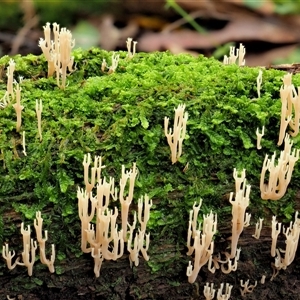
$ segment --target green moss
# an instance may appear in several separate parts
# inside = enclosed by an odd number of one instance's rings
[[[83,171],[82,162],[84,154],[101,155],[106,168],[102,173],[107,176],[115,176],[118,183],[122,163],[128,169],[135,161],[139,170],[134,197],[136,203],[139,196],[148,193],[154,202],[149,223],[153,245],[158,244],[162,237],[183,246],[186,238],[188,213],[195,201],[203,198],[202,212],[208,213],[211,209],[219,215],[219,231],[222,226],[222,220],[230,218],[231,208],[228,202],[228,193],[234,190],[233,168],[246,168],[248,181],[252,186],[250,211],[261,217],[270,212],[286,220],[292,219],[295,191],[299,189],[300,169],[296,168],[288,192],[283,199],[275,202],[261,201],[259,187],[260,171],[265,154],[271,154],[280,149],[276,146],[279,132],[280,106],[279,92],[283,72],[272,70],[264,70],[261,98],[257,100],[256,79],[259,69],[246,67],[240,68],[234,65],[225,66],[215,60],[201,56],[194,58],[188,55],[172,55],[168,53],[137,54],[132,60],[127,60],[125,51],[120,53],[120,62],[116,72],[110,75],[100,71],[103,58],[110,62],[111,54],[94,48],[88,51],[75,50],[74,55],[78,70],[68,77],[68,87],[64,90],[59,89],[54,78],[46,79],[47,66],[43,56],[16,57],[16,76],[24,76],[22,87],[23,121],[21,131],[26,130],[27,157],[22,153],[21,136],[15,130],[15,113],[11,105],[0,111],[0,165],[0,197],[4,204],[0,209],[2,214],[12,209],[20,213],[22,219],[32,220],[36,209],[42,210],[51,241],[57,245],[61,254],[68,252],[78,255],[80,228],[80,221],[78,217],[76,191],[78,186],[83,186]],[[165,138],[163,125],[165,116],[170,117],[172,125],[175,107],[184,102],[189,115],[187,127],[187,136],[183,144],[183,155],[175,165],[171,164],[169,147]],[[43,140],[39,142],[35,109],[36,99],[43,99],[42,124]],[[256,128],[267,127],[262,143],[263,149],[258,151],[256,147]],[[162,257],[153,253],[149,264],[154,269],[161,269]],[[0,225],[0,236],[6,241],[12,232],[5,229],[9,224]],[[5,93],[6,79],[4,75],[0,81],[0,97]],[[9,58],[4,56],[0,61],[0,69],[6,68]],[[300,76],[293,76],[294,85],[300,85]],[[294,138],[294,145],[299,147],[299,138]],[[182,172],[188,162],[188,171]]]

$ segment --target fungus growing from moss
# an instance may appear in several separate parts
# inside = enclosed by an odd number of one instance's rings
[[[48,77],[52,76],[56,71],[57,84],[60,88],[65,89],[66,83],[67,70],[70,72],[74,71],[73,66],[74,58],[71,54],[72,49],[75,45],[75,40],[72,39],[72,35],[71,31],[64,28],[59,29],[59,25],[57,23],[53,23],[53,28],[54,40],[51,40],[51,32],[50,23],[47,23],[44,27],[44,33],[45,39],[41,38],[39,44],[48,63]],[[61,83],[59,82],[61,77]]]
[[[262,168],[261,173],[260,184],[261,198],[265,200],[269,199],[272,200],[277,200],[283,197],[286,191],[291,179],[295,163],[299,158],[300,150],[292,149],[293,142],[290,139],[290,137],[287,133],[285,139],[284,150],[280,154],[277,164],[275,164],[276,151],[273,155],[270,160],[266,154]],[[269,172],[269,179],[267,184],[265,184],[265,176],[267,169]]]
[[[21,127],[22,121],[22,111],[24,108],[23,104],[22,106],[21,103],[21,90],[22,90],[19,83],[16,83],[16,90],[15,88],[16,96],[16,102],[13,106],[16,112],[17,118],[16,127],[16,131],[19,132]]]
[[[188,114],[189,113],[185,112],[184,113],[185,105],[178,105],[178,106],[175,110],[175,115],[174,119],[173,130],[169,128],[169,133],[168,130],[169,118],[167,117],[164,118],[164,130],[171,152],[171,158],[172,164],[174,164],[182,154],[182,144],[185,137],[187,120],[188,118]]]

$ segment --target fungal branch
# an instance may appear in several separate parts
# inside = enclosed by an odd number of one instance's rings
[[[92,250],[87,247],[87,231],[88,231],[90,227],[90,223],[94,217],[95,213],[96,205],[97,204],[96,200],[91,199],[91,200],[86,190],[85,190],[78,188],[77,192],[78,204],[78,209],[79,217],[81,221],[81,248],[82,252],[87,253],[92,252],[90,251]]]
[[[22,145],[23,149],[22,154],[23,152],[24,156],[27,156],[26,148],[25,135],[25,131],[23,131],[22,134]]]
[[[264,131],[265,127],[263,125],[262,130],[262,131],[260,134],[258,127],[256,131],[257,141],[257,148],[259,151],[262,147],[261,146],[261,141],[263,134],[264,136]]]
[[[59,34],[59,43],[57,48],[57,52],[54,55],[56,75],[57,80],[57,84],[60,88],[65,89],[66,85],[66,81],[67,71],[72,72],[74,71],[73,66],[74,62],[74,58],[71,54],[72,49],[75,45],[75,40],[72,39],[72,35],[71,31],[66,29],[67,28],[62,28]],[[60,76],[61,78],[61,84],[60,81]]]
[[[293,130],[288,133],[294,137],[299,133],[300,115],[300,87],[297,88],[297,92],[292,82],[292,74],[290,73],[283,76],[283,84],[280,89],[281,107],[281,117],[279,137],[278,141],[278,145],[281,145],[284,139],[288,125]]]
[[[192,210],[190,211],[190,215],[188,232],[187,245],[188,249],[187,255],[192,255],[195,251],[194,266],[190,260],[186,274],[187,274],[189,283],[194,283],[201,268],[208,262],[211,257],[213,253],[214,247],[213,237],[216,232],[217,224],[217,215],[211,212],[207,215],[203,215],[203,219],[202,232],[200,230],[200,226],[197,226],[197,222],[198,214],[202,201],[200,199],[200,203],[197,207],[195,202]],[[193,245],[191,244],[191,240],[192,236],[194,240]],[[199,229],[194,229],[198,227]]]
[[[95,156],[94,160],[94,164],[92,168],[91,169],[91,173],[89,177],[89,169],[91,162],[91,156],[89,152],[87,155],[84,155],[83,165],[84,167],[84,175],[85,191],[89,197],[90,193],[95,186],[96,178],[99,183],[101,176],[101,170],[106,167],[102,165],[102,158],[98,156]]]
[[[259,239],[260,237],[261,232],[262,228],[262,224],[264,219],[263,218],[259,218],[259,220],[256,224],[255,229],[255,231],[254,235],[252,235],[255,239]]]
[[[123,255],[124,247],[124,243],[122,230],[118,230],[116,221],[118,214],[118,210],[116,206],[114,210],[111,210],[100,204],[103,200],[103,199],[98,192],[96,197],[92,197],[92,193],[88,194],[84,189],[78,189],[77,193],[79,216],[81,220],[81,248],[84,253],[90,253],[94,259],[94,272],[97,278],[100,276],[100,270],[104,259],[109,260],[115,260]],[[95,224],[90,223],[95,217]],[[106,201],[110,201],[107,198]]]
[[[15,268],[18,263],[20,259],[20,257],[17,258],[13,264],[12,261],[12,260],[15,255],[15,251],[9,251],[9,245],[6,243],[7,244],[3,245],[2,252],[2,256],[6,261],[7,266],[9,270],[11,270]]]
[[[244,226],[248,226],[250,219],[251,215],[246,213],[246,209],[249,205],[249,199],[251,187],[250,185],[246,185],[245,172],[244,170],[242,176],[243,182],[242,187],[237,190],[235,196],[235,200],[232,200],[233,196],[232,191],[230,194],[230,198],[229,200],[232,205],[232,229],[231,248],[231,252],[229,256],[231,258],[235,258],[237,251],[237,246],[239,237],[243,230]],[[237,179],[242,179],[237,177],[236,170],[234,170],[234,177]],[[240,181],[236,186],[236,188],[240,187]]]
[[[122,167],[120,185],[119,199],[121,204],[122,221],[123,237],[126,242],[127,240],[127,227],[128,219],[129,207],[133,199],[134,186],[136,177],[138,173],[136,166],[134,162],[133,167],[130,171],[125,171],[125,167],[123,164]],[[128,193],[126,197],[125,195],[125,188],[127,184],[127,181],[129,181]]]
[[[164,118],[164,129],[165,135],[167,138],[168,143],[171,150],[171,158],[172,164],[174,164],[182,154],[182,144],[185,137],[186,131],[186,126],[188,117],[188,113],[183,111],[185,110],[185,106],[184,104],[182,105],[178,105],[178,106],[175,110],[175,115],[173,127],[173,132],[170,128],[168,133],[169,118],[167,117]]]
[[[45,243],[48,239],[48,234],[45,230],[45,238],[42,238],[42,228],[43,220],[41,216],[41,212],[37,210],[36,214],[36,218],[34,221],[34,225],[36,233],[38,243],[31,238],[31,229],[28,224],[27,229],[24,228],[24,223],[21,223],[21,232],[23,239],[23,250],[21,255],[22,259],[22,263],[20,257],[17,258],[13,264],[12,259],[15,255],[14,250],[13,252],[9,251],[9,245],[7,244],[3,245],[2,254],[3,257],[6,261],[7,265],[10,270],[14,268],[18,265],[27,267],[29,276],[32,276],[33,272],[33,266],[35,262],[36,252],[38,245],[40,249],[40,259],[42,263],[47,265],[50,272],[52,273],[54,272],[55,250],[54,244],[52,244],[52,253],[50,259],[46,259],[45,247]]]
[[[240,290],[242,297],[246,297],[244,296],[248,293],[252,293],[254,289],[257,285],[257,281],[255,281],[254,285],[249,285],[249,278],[247,281],[243,282],[243,280],[240,280],[240,286],[243,288],[240,288]]]
[[[235,193],[237,194],[240,190],[243,183],[246,177],[246,169],[243,169],[241,173],[239,175],[238,172],[235,167],[233,173],[233,177],[235,180]]]
[[[226,283],[224,292],[223,294],[224,283],[221,283],[220,287],[217,292],[217,300],[227,300],[229,299],[231,295],[231,291],[233,286],[228,283]],[[206,300],[211,300],[213,299],[215,295],[216,289],[214,289],[214,285],[212,282],[210,286],[209,285],[208,281],[204,287],[203,293],[205,297]]]
[[[51,248],[52,252],[49,260],[46,257],[46,242],[48,239],[48,232],[49,231],[45,230],[45,236],[43,239],[42,233],[43,219],[41,216],[41,212],[37,210],[36,214],[36,218],[34,221],[34,225],[39,246],[40,252],[40,259],[43,264],[47,265],[50,272],[54,274],[55,268],[54,270],[55,254],[55,248],[54,244],[51,244]]]
[[[41,116],[43,108],[42,103],[42,101],[41,98],[39,103],[37,99],[36,102],[36,112],[38,124],[38,132],[40,140],[41,142],[42,140],[42,133],[41,120]]]
[[[149,257],[147,253],[149,247],[150,239],[150,233],[146,234],[146,228],[150,215],[150,209],[152,205],[152,200],[149,199],[148,195],[146,195],[138,199],[138,220],[140,224],[140,229],[139,227],[138,232],[133,239],[135,227],[136,227],[136,213],[134,213],[134,220],[132,225],[128,224],[129,228],[129,236],[127,244],[127,249],[130,254],[129,257],[131,267],[133,263],[138,267],[139,262],[139,252],[141,252],[145,260],[148,261]]]
[[[14,100],[15,96],[13,85],[14,81],[13,75],[15,70],[16,65],[13,59],[9,59],[9,64],[7,68],[7,90],[3,98],[3,107],[4,107],[10,102],[9,97],[10,95],[13,100]]]
[[[259,99],[261,95],[260,90],[261,92],[262,79],[262,75],[263,73],[261,69],[260,68],[259,73],[257,77],[257,95]]]
[[[51,31],[50,24],[48,21],[44,27],[43,25],[44,31],[44,39],[40,37],[39,43],[39,47],[41,47],[43,53],[48,63],[48,78],[54,75],[55,69],[54,53],[57,51],[59,42],[59,26],[57,23],[53,23],[53,30],[54,40],[55,41],[51,40]]]
[[[235,46],[231,46],[230,49],[229,57],[226,55],[224,55],[223,64],[227,65],[230,64],[235,64],[237,59],[238,65],[239,66],[243,66],[245,65],[245,61],[244,56],[245,58],[246,50],[245,48],[241,42],[238,49],[235,49]]]
[[[212,284],[210,286],[208,282],[207,282],[205,286],[204,287],[203,293],[205,297],[206,300],[213,300],[213,299],[215,295],[216,290],[214,288],[214,283],[210,283]]]
[[[16,131],[19,132],[21,127],[22,119],[22,111],[24,108],[23,104],[22,106],[21,103],[21,90],[22,90],[19,83],[16,83],[16,90],[15,88],[16,96],[16,102],[13,106],[16,112],[17,118],[16,127]],[[20,83],[22,79],[20,77]]]
[[[137,41],[133,41],[133,39],[128,37],[126,42],[127,52],[128,50],[127,57],[128,59],[132,59],[134,56],[136,52],[136,49]]]
[[[292,150],[292,141],[287,133],[285,139],[284,150],[280,154],[277,164],[275,164],[276,153],[274,153],[270,160],[268,157],[268,155],[266,155],[264,160],[261,172],[260,184],[261,198],[265,200],[269,199],[273,200],[277,200],[283,197],[287,189],[287,187],[291,179],[295,163],[299,158],[300,150]],[[270,172],[269,173],[269,179],[266,185],[265,180],[266,171]]]
[[[291,222],[289,227],[285,229],[284,227],[283,229],[283,233],[286,237],[286,241],[285,242],[286,246],[285,250],[277,249],[276,248],[276,253],[275,262],[273,265],[273,275],[271,279],[272,280],[278,274],[279,270],[284,269],[286,269],[293,261],[295,257],[298,245],[300,233],[300,220],[298,217],[298,212],[296,212],[294,222]]]
[[[116,52],[113,52],[111,60],[111,65],[109,68],[105,59],[103,59],[101,67],[101,71],[104,72],[105,72],[106,68],[108,68],[108,72],[106,73],[110,74],[114,73],[116,71],[119,61],[120,55],[115,53]]]
[[[218,290],[217,296],[217,300],[226,300],[230,299],[231,293],[231,289],[232,291],[233,286],[228,283],[226,283],[224,291],[224,295],[223,292],[224,283],[221,283],[220,288]]]
[[[150,216],[149,212],[152,205],[152,200],[146,195],[138,200],[138,218],[140,225],[139,233],[133,239],[136,222],[136,215],[132,226],[128,224],[128,219],[129,207],[133,199],[134,187],[136,177],[138,173],[135,162],[131,170],[126,171],[124,165],[122,166],[119,195],[114,186],[114,179],[110,177],[109,180],[101,177],[101,170],[106,166],[103,166],[101,157],[96,156],[90,173],[91,156],[88,153],[83,159],[85,190],[78,188],[77,194],[78,200],[78,209],[81,222],[81,248],[83,252],[90,253],[94,260],[94,272],[96,277],[100,277],[100,270],[104,259],[109,260],[116,260],[122,256],[124,252],[124,244],[127,240],[129,234],[129,239],[127,244],[127,248],[130,254],[130,263],[134,262],[137,267],[138,263],[138,256],[140,251],[146,261],[150,258],[147,254],[150,241],[150,234],[145,234],[146,226]],[[118,229],[117,220],[119,215],[118,208],[109,209],[111,200],[115,201],[119,198],[121,205],[121,219],[122,229]],[[93,190],[96,185],[98,187],[95,196],[93,196]]]
[[[116,195],[117,191],[114,187],[114,179],[110,177],[109,181],[106,181],[106,178],[101,179],[101,170],[106,167],[102,163],[102,158],[98,156],[95,156],[93,166],[90,171],[91,159],[91,154],[84,155],[83,161],[85,189],[78,188],[77,194],[78,202],[78,210],[81,223],[81,248],[84,253],[89,253],[93,251],[96,259],[98,259],[98,247],[94,247],[94,251],[92,247],[88,247],[88,231],[90,236],[89,237],[91,244],[97,245],[101,243],[100,238],[100,234],[97,230],[97,226],[95,228],[90,224],[96,215],[96,219],[99,223],[111,224],[112,218],[119,213],[118,211],[113,214],[107,209],[111,199],[116,200]],[[95,186],[97,182],[97,191],[95,196],[93,196],[92,191]],[[92,237],[93,231],[97,234],[95,239]],[[113,232],[114,235],[117,232]]]
[[[31,230],[29,225],[28,224],[27,231],[24,227],[24,223],[22,221],[21,228],[21,233],[23,237],[23,242],[22,263],[20,262],[16,263],[19,265],[26,266],[28,270],[28,275],[32,277],[33,267],[33,266],[35,262],[35,258],[37,246],[37,243],[31,237]]]
[[[13,84],[14,80],[13,78],[13,74],[15,70],[15,63],[13,59],[10,59],[8,68],[7,69],[7,91],[10,96],[11,94],[12,99],[14,99]]]
[[[271,256],[274,257],[275,257],[276,253],[276,249],[277,239],[279,234],[281,230],[281,226],[282,224],[277,222],[276,220],[276,216],[273,216],[272,219],[272,233],[271,235],[272,239],[271,252]]]
[[[60,88],[64,89],[66,86],[66,79],[67,71],[72,72],[74,71],[73,66],[74,58],[71,54],[72,49],[75,45],[75,41],[72,37],[71,31],[64,28],[60,29],[58,23],[53,23],[53,30],[54,40],[51,40],[51,32],[50,23],[46,23],[46,26],[44,26],[44,39],[42,38],[40,39],[39,44],[48,63],[48,77],[52,76],[56,71],[57,84]],[[59,82],[61,77],[61,83]]]

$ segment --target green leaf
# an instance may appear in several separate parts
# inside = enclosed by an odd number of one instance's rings
[[[143,128],[147,129],[149,127],[149,123],[146,117],[145,116],[144,112],[141,111],[140,116],[140,120]]]
[[[74,213],[74,206],[69,204],[68,204],[66,205],[65,205],[62,212],[62,216],[63,216],[65,217]]]
[[[138,123],[139,125],[140,120],[136,117],[133,117],[131,120],[131,125],[130,123],[131,127],[135,127]]]
[[[64,273],[64,269],[61,267],[60,266],[56,266],[55,269],[55,273],[58,275],[60,275]]]
[[[66,174],[65,170],[60,170],[58,174],[58,178],[61,192],[64,193],[67,191],[68,187],[74,185],[74,181]]]
[[[241,138],[243,142],[243,145],[245,149],[250,149],[248,148],[254,147],[254,144],[252,143],[250,138],[245,132],[241,131]]]
[[[43,281],[37,278],[32,278],[32,281],[38,285],[41,286],[43,283]]]

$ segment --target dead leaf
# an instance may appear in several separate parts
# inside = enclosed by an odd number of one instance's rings
[[[247,19],[237,19],[231,22],[223,29],[217,33],[213,34],[220,40],[223,40],[222,43],[230,41],[242,41],[259,40],[267,42],[278,43],[290,43],[295,42],[299,40],[299,34],[289,28],[282,26],[284,24],[267,19],[255,19],[249,18]],[[219,36],[223,34],[223,37]]]
[[[271,22],[264,20],[266,19],[257,20],[249,18],[245,20],[239,19],[233,20],[223,29],[205,34],[200,34],[194,31],[186,29],[174,32],[156,33],[150,33],[143,35],[139,41],[139,49],[142,51],[153,51],[169,49],[170,45],[179,45],[180,48],[187,49],[208,49],[217,47],[217,46],[228,42],[253,41],[253,40],[274,43],[296,43],[299,39],[299,34],[297,34],[293,31]]]
[[[279,47],[263,53],[251,54],[247,55],[246,60],[246,65],[249,66],[268,66],[272,64],[278,57],[283,58],[288,57],[291,53],[297,49],[297,45],[288,45],[290,46]]]
[[[237,5],[252,9],[253,10],[261,13],[265,15],[269,15],[274,13],[275,9],[275,5],[273,1],[271,0],[262,0],[258,1],[248,0],[235,0],[234,3],[236,5]],[[223,0],[225,6],[228,3],[232,4],[233,2],[232,0]]]

